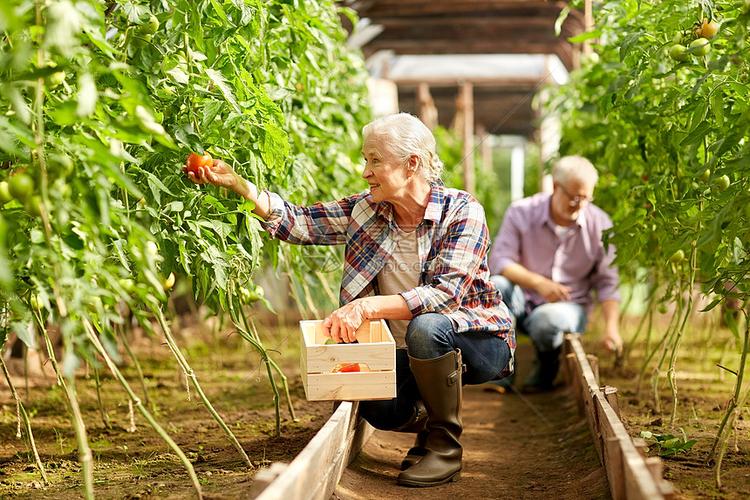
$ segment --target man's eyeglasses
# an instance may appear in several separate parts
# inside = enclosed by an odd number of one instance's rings
[[[591,196],[572,195],[562,184],[556,184],[563,192],[569,200],[568,205],[572,208],[579,206],[585,202],[593,202],[594,198],[593,195]]]

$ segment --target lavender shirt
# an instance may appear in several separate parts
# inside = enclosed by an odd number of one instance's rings
[[[577,221],[560,240],[554,229],[555,225],[550,216],[549,210],[551,193],[540,193],[513,203],[506,211],[502,226],[494,241],[489,260],[490,274],[500,274],[509,264],[516,263],[532,271],[571,288],[571,301],[587,306],[592,304],[592,290],[596,290],[598,301],[620,299],[618,288],[619,278],[617,270],[612,263],[616,252],[612,245],[605,249],[601,239],[603,231],[613,226],[611,220],[604,211],[590,203],[581,212]],[[534,291],[524,289],[526,299],[538,305],[547,302]]]

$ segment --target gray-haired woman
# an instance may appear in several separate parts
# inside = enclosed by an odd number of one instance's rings
[[[510,374],[516,339],[508,311],[489,279],[487,260],[489,237],[482,206],[468,193],[444,187],[440,181],[442,165],[436,153],[436,143],[431,131],[414,116],[403,113],[379,118],[363,128],[364,177],[370,190],[339,200],[305,207],[295,206],[241,178],[223,161],[215,161],[211,169],[200,169],[199,175],[187,173],[194,182],[223,186],[254,202],[266,230],[274,237],[295,244],[345,245],[345,265],[340,294],[340,308],[332,312],[323,322],[332,339],[351,343],[360,324],[367,319],[386,319],[397,342],[397,397],[389,401],[371,401],[360,404],[361,415],[379,429],[418,433],[416,442],[403,461],[398,483],[410,486],[431,486],[458,479],[462,464],[461,425],[461,383],[478,384]]]

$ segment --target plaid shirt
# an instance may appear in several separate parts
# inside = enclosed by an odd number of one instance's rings
[[[418,249],[421,266],[420,286],[400,293],[405,300],[413,316],[429,313],[440,313],[449,318],[457,332],[494,332],[506,341],[512,352],[515,348],[515,334],[509,313],[498,292],[490,282],[487,261],[489,235],[482,206],[469,193],[433,184],[423,223],[417,227]],[[345,245],[345,264],[339,302],[345,304],[357,298],[377,294],[377,276],[395,250],[394,233],[397,227],[391,203],[375,203],[366,191],[340,200],[300,207],[289,204],[276,194],[270,192],[271,214],[263,226],[273,237],[295,244]]]

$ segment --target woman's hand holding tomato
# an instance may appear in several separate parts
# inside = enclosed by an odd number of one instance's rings
[[[372,312],[365,297],[353,301],[334,311],[324,320],[323,325],[325,331],[335,342],[345,342],[349,343],[356,340],[356,331],[363,322],[370,319]]]
[[[198,184],[210,184],[230,189],[234,191],[243,180],[234,171],[231,166],[221,160],[213,160],[209,154],[201,155],[192,152],[188,157],[186,164],[183,170],[188,176],[190,180]]]
[[[263,201],[259,200],[259,192],[256,185],[237,174],[230,165],[221,160],[212,159],[208,154],[200,155],[192,152],[187,159],[183,170],[190,180],[197,184],[209,184],[226,188],[251,201],[256,205],[253,212],[265,219],[270,215],[270,195],[265,196]]]

